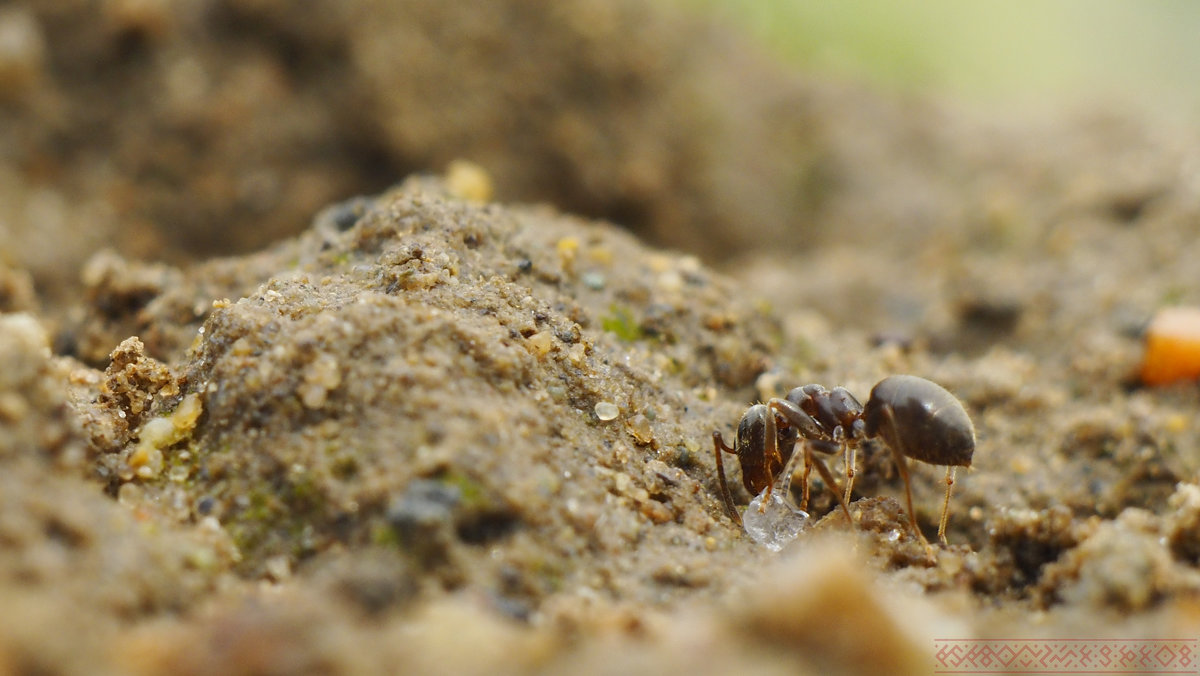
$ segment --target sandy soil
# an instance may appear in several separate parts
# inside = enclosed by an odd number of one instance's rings
[[[1188,638],[1200,624],[1200,444],[1195,383],[1148,389],[1135,381],[1145,323],[1161,306],[1200,303],[1195,273],[1200,195],[1196,139],[1159,121],[1105,113],[1010,117],[928,100],[902,100],[788,74],[702,21],[623,2],[492,3],[485,9],[448,8],[441,3],[321,2],[303,16],[272,0],[23,4],[0,10],[0,148],[0,467],[0,674],[527,673],[931,673],[939,639]],[[973,418],[979,442],[971,471],[958,473],[947,544],[927,549],[908,526],[903,487],[887,448],[863,446],[848,524],[825,486],[813,480],[813,525],[778,554],[752,541],[723,513],[710,434],[731,438],[746,407],[802,384],[844,385],[864,400],[875,382],[892,373],[917,373],[952,390]],[[919,465],[912,476],[916,516],[933,542],[941,506],[941,468]],[[750,501],[728,456],[737,502]]]

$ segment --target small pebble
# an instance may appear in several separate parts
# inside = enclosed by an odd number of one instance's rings
[[[385,515],[386,520],[402,546],[416,556],[417,560],[428,566],[444,566],[449,562],[454,542],[457,538],[454,529],[455,513],[460,507],[463,498],[461,488],[429,479],[415,479],[401,493],[392,499]]]
[[[117,498],[118,503],[127,507],[133,507],[138,505],[142,500],[144,492],[142,488],[133,483],[124,483],[118,491]]]
[[[684,285],[683,277],[676,271],[672,270],[668,270],[658,275],[656,282],[660,290],[667,292],[677,292],[681,291]]]
[[[135,476],[135,469],[127,463],[121,463],[118,467],[116,472],[119,479],[123,481],[131,481]]]
[[[299,387],[297,391],[304,406],[310,409],[318,409],[324,406],[327,400],[328,390],[323,387],[311,384],[306,384]]]
[[[196,510],[199,515],[206,516],[212,512],[215,506],[216,502],[214,498],[210,496],[204,496],[196,503]]]
[[[489,201],[495,192],[491,177],[485,169],[475,163],[464,160],[454,160],[448,166],[446,171],[445,180],[450,193],[456,197],[470,201],[480,203]]]
[[[603,401],[596,404],[594,408],[595,414],[600,421],[610,421],[616,419],[619,414],[619,408],[611,402]]]
[[[568,349],[568,357],[574,364],[579,365],[583,364],[586,358],[587,346],[582,342],[577,342]]]
[[[354,197],[330,208],[322,217],[330,220],[338,231],[345,231],[355,226],[371,206],[371,200],[363,197]]]
[[[526,338],[526,345],[532,354],[538,357],[542,357],[549,353],[554,347],[554,340],[552,334],[547,331],[539,331],[531,335]]]
[[[162,451],[156,448],[148,447],[139,447],[131,456],[129,462],[134,469],[137,476],[144,479],[154,478],[162,470],[164,459]]]
[[[580,243],[578,237],[564,237],[557,242],[555,247],[560,259],[560,262],[565,270],[571,271],[578,254]]]
[[[290,561],[286,555],[279,555],[268,558],[265,563],[265,572],[268,577],[274,581],[279,582],[287,580],[291,575],[291,568]]]
[[[675,517],[674,512],[664,504],[654,500],[646,500],[639,502],[639,509],[640,513],[652,522],[656,524],[664,524],[673,521]]]
[[[589,272],[581,275],[581,280],[586,287],[593,290],[602,290],[606,283],[605,277],[602,273],[596,272]]]
[[[640,445],[648,445],[654,440],[653,431],[651,427],[649,419],[643,414],[637,414],[628,420],[627,424],[627,428],[636,443]]]

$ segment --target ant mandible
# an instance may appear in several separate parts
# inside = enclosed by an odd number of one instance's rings
[[[809,495],[808,476],[813,465],[832,491],[849,519],[848,505],[853,487],[856,448],[866,439],[881,438],[890,450],[905,486],[910,526],[922,541],[926,541],[917,524],[913,510],[907,458],[947,467],[945,496],[938,532],[940,543],[946,545],[945,531],[956,466],[970,467],[975,447],[974,427],[961,402],[941,386],[918,376],[897,375],[884,378],[875,385],[864,408],[847,389],[839,387],[829,391],[817,384],[794,388],[785,398],[771,398],[768,403],[751,406],[740,421],[734,446],[729,448],[719,431],[714,431],[713,437],[718,475],[727,512],[736,523],[741,523],[725,478],[721,451],[737,455],[742,469],[743,483],[752,496],[771,489],[785,467],[789,467],[794,445],[804,436],[804,485],[801,509],[806,509]],[[841,449],[846,469],[845,492],[838,492],[830,471],[812,451],[831,455]]]

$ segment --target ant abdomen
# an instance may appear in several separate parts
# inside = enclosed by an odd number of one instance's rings
[[[939,385],[923,378],[909,375],[896,375],[885,378],[876,384],[862,413],[867,437],[880,437],[892,448],[906,457],[936,465],[957,466],[970,466],[975,446],[975,436],[972,421],[957,398]]]

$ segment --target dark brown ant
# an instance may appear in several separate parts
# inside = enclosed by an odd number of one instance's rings
[[[713,435],[718,474],[727,511],[735,522],[741,523],[724,475],[722,451],[738,455],[745,488],[754,496],[767,489],[767,495],[792,456],[794,445],[803,437],[805,467],[802,511],[807,508],[809,468],[815,465],[826,484],[833,490],[846,516],[854,478],[855,450],[866,439],[881,438],[891,451],[905,487],[909,521],[915,533],[924,541],[913,510],[907,458],[947,466],[945,498],[938,532],[939,541],[946,545],[945,531],[956,466],[970,467],[975,446],[974,426],[959,400],[941,386],[915,375],[888,376],[875,385],[865,407],[841,386],[830,391],[817,384],[795,388],[784,398],[772,398],[768,403],[751,406],[740,421],[734,447],[729,447],[718,430]],[[839,492],[828,468],[812,452],[831,454],[841,449],[846,467],[845,492]]]
[[[790,470],[793,451],[801,433],[808,439],[817,439],[821,429],[802,410],[799,417],[795,417],[786,400],[774,398],[766,404],[757,404],[750,407],[740,420],[734,447],[728,447],[719,431],[714,431],[713,438],[719,479],[727,512],[734,521],[741,525],[741,518],[734,506],[724,473],[721,451],[737,455],[742,469],[743,486],[754,496],[766,491],[765,497],[769,498],[776,482],[786,468]],[[828,452],[828,446],[806,443],[802,445],[805,467],[804,476],[805,484],[801,510],[807,509],[808,493],[808,477],[811,466],[815,466],[825,482],[836,492],[836,483],[824,462],[812,454],[812,451]],[[840,493],[836,493],[839,502],[848,519],[853,522],[846,502]]]

